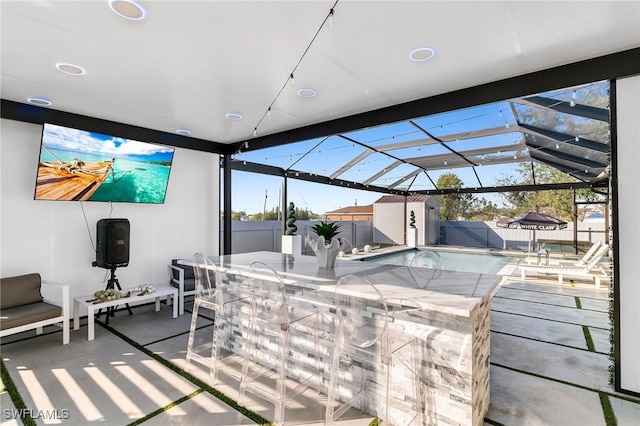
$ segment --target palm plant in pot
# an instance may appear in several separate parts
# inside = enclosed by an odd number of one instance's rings
[[[344,249],[344,242],[337,236],[341,225],[335,222],[327,222],[321,221],[320,224],[314,225],[311,229],[317,236],[316,240],[309,236],[306,237],[306,242],[313,250],[316,255],[317,260],[320,267],[324,267],[331,268],[335,267],[336,258],[339,252]]]

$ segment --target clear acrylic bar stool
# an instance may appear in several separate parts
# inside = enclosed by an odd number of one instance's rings
[[[322,347],[318,333],[322,316],[318,311],[305,306],[301,303],[291,303],[282,278],[275,270],[260,261],[251,264],[249,273],[250,305],[247,333],[244,350],[238,403],[243,404],[248,402],[247,393],[251,393],[275,405],[273,420],[276,425],[285,425],[286,403],[310,387],[319,393],[322,383],[322,367],[319,357],[308,357],[312,360],[305,365],[303,360],[294,360],[291,354],[297,350],[292,347],[292,335],[309,343],[310,339],[313,343],[312,352],[319,353]],[[287,376],[294,375],[295,381]]]
[[[232,332],[233,324],[233,318],[241,308],[233,310],[231,304],[245,302],[249,299],[249,292],[239,283],[223,283],[217,267],[208,257],[200,253],[196,253],[193,258],[196,292],[194,300],[185,364],[185,371],[189,371],[192,361],[200,364],[209,367],[210,379],[212,384],[218,382],[218,373],[224,366],[223,361],[226,357],[232,355],[231,349],[237,344]],[[214,319],[211,341],[194,348],[194,344],[196,337],[198,315],[201,309],[207,309],[211,311]],[[210,346],[211,352],[210,356],[203,356],[203,352]]]

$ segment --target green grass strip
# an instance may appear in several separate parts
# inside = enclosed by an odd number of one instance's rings
[[[506,426],[503,424],[485,417],[484,420],[485,423],[495,426]]]
[[[524,299],[520,298],[513,297],[509,297],[497,295],[493,298],[495,299],[499,299],[512,300],[527,303],[537,304],[542,305],[556,307],[571,309],[574,309],[570,306],[557,304],[555,303],[543,302]]]
[[[164,407],[162,407],[131,423],[127,426],[136,426],[158,415],[163,413],[176,406],[198,395],[204,391],[203,389],[199,389],[177,400],[172,402]]]
[[[24,413],[28,413],[27,408],[14,383],[10,376],[8,371],[3,361],[0,358],[0,376],[11,399],[15,407],[17,412]],[[28,414],[24,417],[20,418],[21,421],[24,426],[35,426],[36,424],[35,420]]]
[[[577,309],[582,309],[582,307],[580,299],[578,296],[574,296],[575,301]]]
[[[512,287],[507,285],[507,286],[502,287],[511,290],[516,290],[525,292],[529,292],[540,293],[558,296],[567,297],[574,297],[568,294],[563,294],[548,290],[542,289],[539,290],[526,288]],[[598,300],[607,300],[602,298],[596,297],[592,297],[581,295],[580,297],[589,299]],[[587,290],[590,291],[592,290]]]
[[[599,392],[600,401],[601,403],[605,419],[606,426],[617,426],[617,419],[616,417],[610,401],[608,395],[602,392]]]
[[[169,369],[188,380],[198,387],[206,391],[215,397],[227,404],[253,421],[261,425],[273,425],[270,421],[243,406],[239,405],[236,401],[194,376],[146,348],[131,339],[127,336],[100,321],[96,321],[97,324],[109,331],[129,344],[160,363]]]
[[[584,325],[583,324],[582,328],[584,336],[586,341],[587,347],[590,352],[596,352],[594,344],[588,327]]]
[[[530,315],[505,311],[503,311],[496,309],[491,309],[491,312],[503,313],[506,314],[515,315],[527,318],[541,319],[542,320],[560,323],[574,325],[582,326],[584,324],[573,323],[575,322],[564,321]],[[590,326],[592,328],[603,330],[610,330],[604,327]]]
[[[546,302],[541,302],[524,299],[511,297],[508,297],[497,295],[493,298],[496,299],[512,300],[526,303],[530,303],[548,306],[555,307],[570,309],[575,309],[570,306]],[[588,311],[600,313],[606,313],[606,311],[599,310],[595,309],[583,309],[581,305],[578,305],[578,309],[582,309]],[[569,296],[575,299],[580,299],[576,296]]]
[[[598,353],[599,354],[608,356],[608,353],[600,352],[596,351],[595,348],[592,350],[588,348],[587,349],[579,347],[569,345],[555,342],[551,342],[544,340],[531,337],[523,336],[515,334],[499,331],[493,330],[489,330],[493,333],[514,337],[520,338],[532,341],[549,344],[561,347],[583,351],[590,352]]]
[[[373,419],[368,425],[369,426],[378,426],[380,421],[377,417]]]
[[[586,386],[546,376],[536,373],[523,370],[505,365],[492,362],[491,361],[491,365],[527,375],[574,387],[577,388],[592,392],[599,393],[620,399],[637,404],[640,404],[640,399],[632,397],[626,395],[618,394],[588,387]]]
[[[178,333],[177,334],[162,338],[142,345],[146,347],[164,341],[187,334],[187,335],[191,332],[189,331],[186,331]],[[214,326],[212,325],[214,324],[207,324],[209,325],[205,325],[198,327],[196,327],[196,331],[198,331],[205,328]]]

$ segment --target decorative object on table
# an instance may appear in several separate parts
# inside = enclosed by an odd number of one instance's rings
[[[367,253],[371,253],[373,249],[372,250],[372,246],[367,244],[367,245],[364,246],[364,252]]]
[[[155,292],[156,288],[153,284],[142,284],[134,289],[133,291],[139,296]]]
[[[128,295],[124,295],[118,291],[113,289],[108,289],[104,290],[101,290],[94,293],[94,298],[86,301],[91,302],[95,304],[113,300],[119,299],[123,297],[127,297]]]
[[[330,268],[334,268],[338,252],[343,251],[345,247],[344,241],[337,237],[341,225],[334,222],[327,222],[321,221],[320,224],[317,224],[312,227],[313,232],[318,236],[316,240],[307,235],[306,240],[307,244],[311,247],[316,255],[319,267]]]
[[[302,255],[302,235],[296,235],[297,227],[295,224],[296,219],[295,214],[295,206],[293,202],[290,202],[287,212],[287,216],[285,233],[282,237],[282,253],[285,254]]]
[[[352,254],[354,255],[358,255],[360,253],[358,248],[356,247],[355,246],[352,250]]]

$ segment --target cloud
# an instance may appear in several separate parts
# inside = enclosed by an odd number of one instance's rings
[[[103,135],[82,130],[69,128],[55,125],[46,125],[43,138],[47,147],[49,148],[81,152],[111,156],[119,156],[138,155],[149,156],[159,153],[163,153],[172,152],[174,148],[122,138]]]

